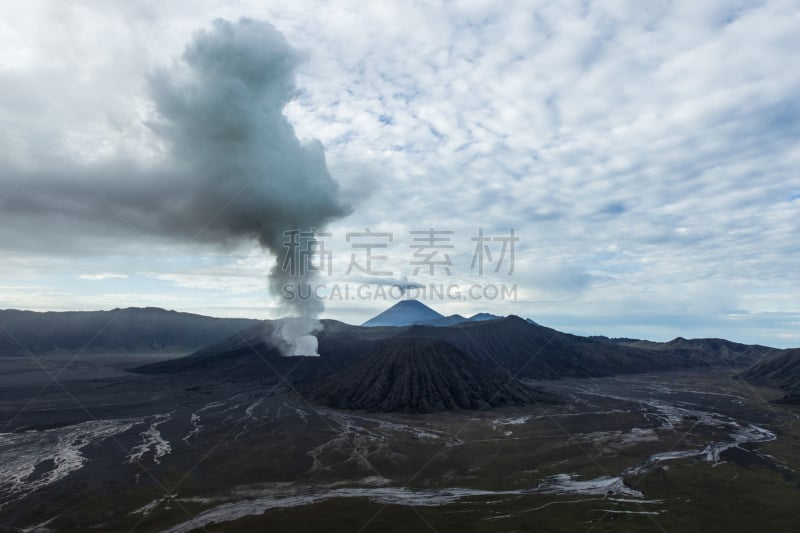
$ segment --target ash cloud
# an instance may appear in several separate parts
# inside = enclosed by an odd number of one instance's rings
[[[270,274],[270,286],[277,295],[286,284],[307,284],[314,271],[298,276],[283,268],[281,257],[285,254],[284,239],[288,230],[318,228],[348,212],[338,196],[338,186],[328,172],[322,147],[318,141],[300,143],[282,109],[296,95],[295,70],[303,56],[290,46],[279,32],[269,24],[243,18],[238,24],[216,19],[211,30],[198,32],[183,54],[184,69],[161,71],[151,77],[150,84],[154,103],[163,120],[156,125],[162,137],[170,141],[173,154],[180,160],[190,162],[196,182],[185,208],[190,216],[203,220],[213,215],[212,230],[222,238],[253,237],[279,258]],[[317,352],[302,354],[311,344],[309,337],[317,325],[308,319],[317,315],[323,308],[322,302],[314,298],[284,300],[290,312],[304,319],[277,330],[285,332],[291,355],[311,355]],[[226,209],[214,213],[232,197],[233,201]]]
[[[32,247],[17,236],[19,231],[42,225],[50,228],[43,240],[85,239],[88,234],[112,240],[122,236],[149,239],[185,242],[197,241],[227,246],[252,238],[278,258],[269,275],[271,290],[279,297],[285,284],[309,284],[313,271],[297,277],[282,269],[285,230],[319,228],[349,213],[349,208],[341,199],[338,185],[327,169],[323,147],[318,141],[301,142],[282,110],[296,95],[295,72],[304,57],[271,24],[247,18],[234,22],[218,19],[207,29],[196,32],[175,66],[152,72],[146,81],[157,118],[148,125],[166,148],[166,159],[150,166],[119,160],[98,164],[55,161],[44,170],[33,173],[13,168],[0,168],[10,193],[4,199],[0,216],[0,245]],[[297,322],[280,330],[295,337],[283,339],[288,352],[307,351],[312,344],[309,337],[319,325],[315,318],[323,308],[323,302],[314,298],[283,300],[287,314],[298,318]]]

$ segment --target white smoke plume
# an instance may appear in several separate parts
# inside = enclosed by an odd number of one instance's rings
[[[322,323],[313,317],[296,317],[285,318],[275,322],[271,340],[281,351],[286,356],[317,356],[318,342],[314,334],[322,329]]]

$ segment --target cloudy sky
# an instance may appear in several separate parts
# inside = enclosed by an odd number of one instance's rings
[[[40,310],[93,309],[149,305],[221,316],[277,317],[283,312],[268,276],[282,248],[274,229],[289,225],[326,228],[332,269],[317,278],[329,288],[368,284],[367,298],[328,298],[323,315],[358,323],[390,304],[378,294],[395,280],[460,287],[517,286],[516,299],[434,298],[426,302],[444,313],[514,313],[569,332],[667,339],[677,336],[716,336],[780,346],[800,346],[800,6],[795,2],[622,2],[290,2],[24,2],[0,7],[0,307]],[[487,237],[507,238],[513,228],[517,238],[512,274],[509,259],[495,272],[503,240],[486,242],[493,260],[480,276],[473,264],[479,229]],[[392,275],[363,273],[349,263],[365,264],[364,238],[350,235],[368,230],[392,235],[372,269]],[[432,228],[453,248],[436,250],[435,259],[450,258],[449,271],[412,264],[432,249],[411,248]]]

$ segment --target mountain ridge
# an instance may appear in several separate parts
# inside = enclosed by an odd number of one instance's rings
[[[129,353],[158,353],[189,352],[222,339],[236,332],[261,322],[253,319],[219,318],[152,307],[114,308],[107,311],[55,311],[41,312],[11,309],[0,310],[0,356],[23,356],[30,353],[46,354],[114,352]]]
[[[761,384],[779,387],[785,391],[785,396],[781,401],[788,403],[800,404],[800,348],[786,349],[777,354],[760,361],[743,372],[737,375],[738,379],[743,379],[755,384]]]
[[[323,320],[323,329],[317,333],[320,357],[299,364],[299,370],[293,373],[293,380],[304,381],[339,371],[361,359],[387,338],[423,337],[447,342],[482,364],[523,378],[538,379],[582,378],[714,366],[746,366],[750,356],[760,352],[747,345],[730,344],[734,347],[739,346],[749,357],[730,351],[724,360],[712,349],[670,350],[668,346],[656,349],[622,345],[610,341],[573,335],[535,324],[514,315],[500,319],[461,323],[445,327],[431,325],[389,326],[355,326],[332,320]],[[291,358],[281,357],[270,344],[272,323],[268,322],[229,337],[213,345],[204,347],[183,358],[143,366],[136,370],[146,373],[196,372],[200,369],[219,373],[222,378],[229,371],[242,378],[259,371],[274,376],[268,367],[283,368]],[[263,356],[269,354],[269,365],[264,365]],[[219,361],[219,367],[214,371],[214,360]]]

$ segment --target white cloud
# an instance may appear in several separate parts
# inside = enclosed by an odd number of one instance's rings
[[[76,277],[82,280],[96,280],[119,279],[127,279],[129,276],[126,274],[117,273],[103,272],[104,273],[88,274],[82,274]]]

